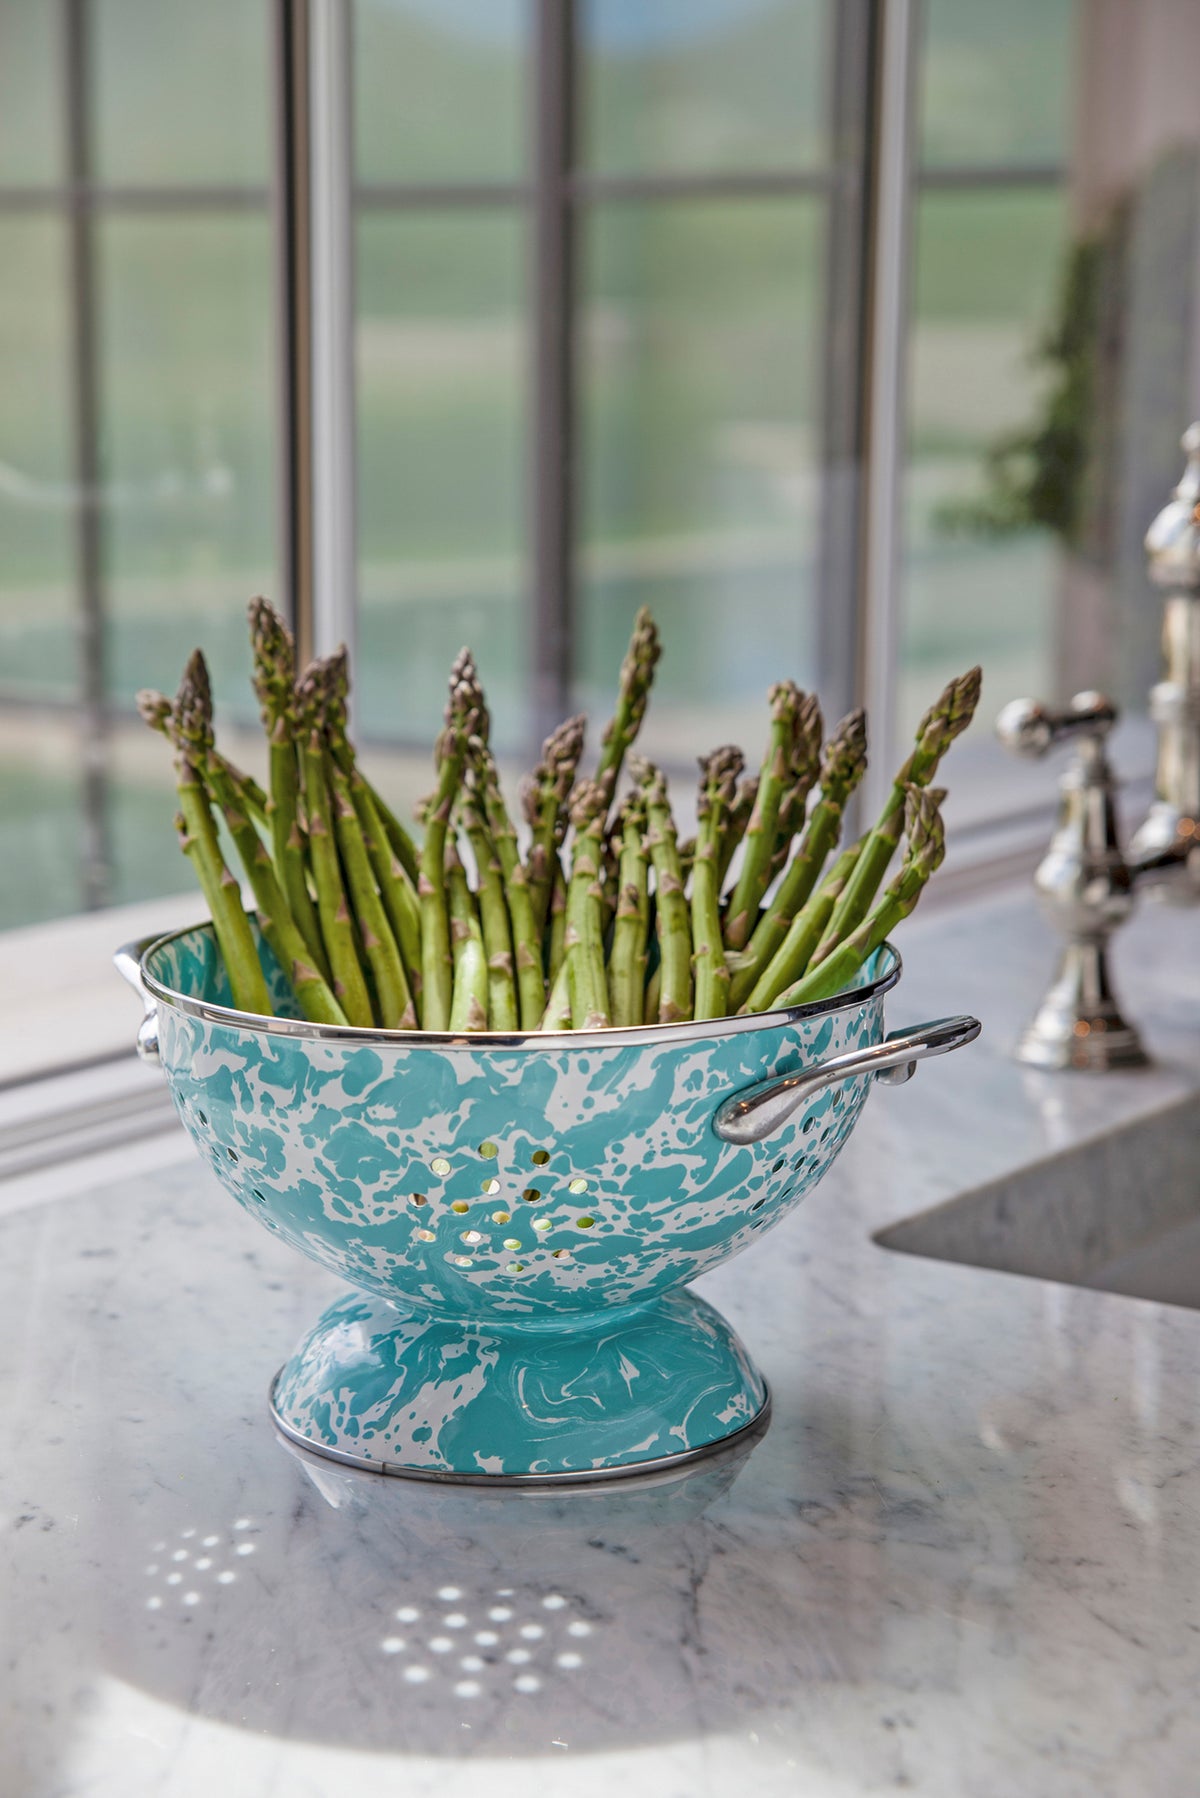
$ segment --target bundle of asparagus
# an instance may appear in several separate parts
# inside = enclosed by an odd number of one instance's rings
[[[724,745],[701,758],[695,842],[680,844],[665,774],[633,751],[661,650],[656,626],[643,608],[621,667],[617,702],[592,776],[580,777],[586,721],[575,716],[553,732],[521,790],[525,848],[506,803],[490,745],[490,718],[472,654],[464,648],[452,666],[443,727],[434,748],[435,786],[418,811],[424,834],[416,843],[362,770],[347,731],[349,672],[344,650],[297,670],[291,632],[265,599],[249,605],[254,684],[269,748],[267,791],[217,750],[208,669],[199,649],[190,657],[175,699],[143,691],[139,712],[174,748],[180,841],[205,895],[237,1009],[269,1016],[272,1008],[252,928],[222,846],[222,820],[252,893],[261,933],[289,979],[299,1013],[316,1023],[460,1033],[587,1029],[710,1019],[817,1001],[844,989],[913,906],[945,853],[940,790],[931,784],[945,751],[970,722],[980,694],[979,668],[951,681],[924,717],[875,826],[836,856],[845,810],[866,769],[865,716],[851,711],[824,742],[819,702],[787,680],[771,687],[768,741],[758,773],[745,779],[742,750]]]

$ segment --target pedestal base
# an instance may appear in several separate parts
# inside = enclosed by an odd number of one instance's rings
[[[271,1415],[287,1438],[332,1459],[381,1473],[482,1484],[560,1483],[651,1472],[701,1457],[766,1422],[767,1388],[733,1331],[713,1308],[685,1289],[610,1319],[591,1312],[575,1318],[497,1325],[410,1314],[370,1296],[350,1293],[330,1306],[278,1374],[271,1391]]]

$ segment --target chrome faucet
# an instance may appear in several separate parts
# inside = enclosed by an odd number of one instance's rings
[[[1059,816],[1050,848],[1035,874],[1035,886],[1045,909],[1066,940],[1055,978],[1015,1051],[1019,1060],[1044,1068],[1108,1069],[1144,1065],[1148,1059],[1136,1028],[1123,1017],[1113,992],[1107,960],[1111,934],[1128,916],[1142,886],[1172,903],[1200,904],[1200,422],[1182,438],[1187,464],[1181,480],[1145,537],[1150,579],[1165,591],[1163,641],[1166,675],[1150,692],[1150,715],[1158,730],[1156,799],[1123,855],[1115,810],[1115,782],[1105,742],[1119,714],[1101,693],[1078,693],[1065,710],[1055,711],[1030,698],[1012,701],[997,717],[999,741],[1015,753],[1039,758],[1058,744],[1074,743],[1077,757],[1062,778]]]

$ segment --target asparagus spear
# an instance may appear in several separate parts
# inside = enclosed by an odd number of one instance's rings
[[[778,995],[799,979],[808,967],[813,951],[825,932],[834,909],[852,873],[861,848],[861,842],[844,850],[819,886],[792,920],[783,941],[738,1010],[743,1014],[765,1011],[777,1001]]]
[[[620,670],[617,702],[613,716],[602,735],[600,755],[595,779],[605,793],[607,804],[611,806],[625,755],[637,737],[643,720],[656,666],[661,654],[661,644],[657,627],[648,608],[643,606],[637,613],[631,638]]]
[[[719,887],[723,888],[727,873],[738,846],[742,840],[754,810],[759,784],[756,776],[741,781],[729,811],[719,847],[717,875]]]
[[[267,816],[275,863],[289,910],[308,950],[306,958],[329,982],[331,972],[323,945],[317,911],[309,892],[304,839],[299,816],[299,773],[294,706],[295,656],[293,636],[281,617],[262,597],[250,600],[248,611],[254,669],[253,680],[269,745],[269,795]]]
[[[334,992],[352,1026],[367,1027],[375,1021],[361,963],[337,850],[324,725],[325,683],[322,665],[313,662],[298,681],[295,692],[296,717],[302,757],[303,791],[309,846],[322,938],[332,974]]]
[[[662,974],[661,963],[654,970],[646,984],[644,1000],[643,1021],[647,1024],[655,1024],[659,1022],[659,1014]]]
[[[655,766],[642,757],[631,758],[631,770],[645,801],[647,818],[646,844],[655,874],[660,966],[659,1002],[653,1022],[672,1023],[692,1016],[691,925],[675,828],[665,777]]]
[[[421,807],[425,833],[420,855],[418,889],[422,929],[422,1019],[425,1030],[438,1031],[448,1029],[454,980],[445,871],[447,826],[465,767],[470,738],[477,735],[484,716],[483,698],[473,657],[465,647],[457,656],[451,670],[444,726],[435,746],[436,787]]]
[[[722,943],[717,870],[718,848],[726,814],[735,797],[737,781],[745,762],[741,750],[724,745],[700,760],[701,782],[697,808],[698,824],[691,902],[693,961],[695,972],[694,1016],[698,1020],[727,1016],[730,978]]]
[[[793,754],[800,708],[805,696],[792,680],[775,683],[770,690],[771,726],[769,742],[760,773],[757,794],[745,834],[745,851],[739,875],[728,908],[724,939],[727,949],[737,950],[745,946],[753,929],[770,877],[770,866],[776,844],[780,807],[791,783]]]
[[[372,973],[381,1026],[390,1029],[416,1029],[417,1017],[404,967],[382,898],[376,886],[367,845],[345,773],[332,761],[329,769],[336,834],[341,863],[360,932],[361,941]]]
[[[516,832],[503,797],[496,764],[487,745],[480,745],[473,753],[468,770],[469,781],[477,788],[486,824],[501,869],[501,891],[507,907],[514,963],[520,1026],[526,1030],[536,1030],[543,1015],[546,999],[540,929],[537,923],[526,870],[519,853]],[[494,1016],[494,1028],[503,1027]]]
[[[526,865],[526,875],[536,926],[536,939],[540,944],[550,910],[557,851],[565,834],[566,809],[584,743],[586,719],[580,714],[565,721],[544,741],[540,763],[522,783],[521,800],[524,815],[531,829],[532,839]]]
[[[891,930],[913,911],[925,885],[944,857],[944,832],[939,809],[945,790],[920,787],[910,783],[905,800],[907,841],[903,863],[873,911],[817,965],[812,965],[801,980],[782,994],[777,1003],[783,1007],[804,1004],[827,998],[842,990],[883,943]]]
[[[345,774],[352,779],[356,761],[355,753],[347,735],[348,717],[349,670],[348,653],[344,644],[324,661],[327,668],[328,719],[333,757]],[[382,835],[410,881],[415,884],[418,877],[418,856],[411,837],[370,781],[363,775],[361,779],[369,801],[373,825],[382,831]],[[362,819],[364,831],[371,834],[360,806],[356,805]]]
[[[612,940],[609,973],[610,1014],[615,1027],[642,1023],[645,999],[649,905],[647,855],[645,842],[646,804],[640,790],[636,790],[629,795],[621,811],[622,841],[618,873],[619,889]]]
[[[189,677],[186,671],[180,699],[165,718],[160,707],[142,702],[162,700],[160,695],[139,695],[139,710],[153,729],[166,729],[174,744],[176,779],[180,810],[176,822],[182,849],[192,863],[210,911],[219,948],[228,974],[234,1006],[239,1010],[265,1016],[274,1014],[250,925],[242,905],[238,885],[222,855],[201,766],[179,724],[182,705],[190,704]]]
[[[291,985],[304,1017],[323,1024],[345,1024],[348,1020],[325,979],[312,962],[305,939],[295,923],[268,851],[250,818],[244,792],[231,768],[214,752],[211,691],[207,667],[199,650],[190,659],[180,690],[176,727],[179,739],[224,816],[254,894],[261,929]]]
[[[226,773],[238,786],[244,808],[259,827],[269,830],[268,809],[268,796],[252,776],[239,769],[214,746],[208,762]],[[170,740],[172,725],[173,702],[158,690],[142,689],[135,695],[135,704],[143,723]]]
[[[402,960],[405,980],[416,1018],[420,1019],[421,966],[421,935],[420,912],[416,891],[387,829],[380,811],[381,801],[362,772],[347,734],[347,696],[349,685],[345,647],[318,662],[326,698],[325,723],[331,764],[346,777],[349,795],[392,934]]]
[[[882,812],[863,849],[851,879],[834,912],[824,939],[814,952],[813,965],[826,958],[841,940],[851,934],[866,915],[904,829],[907,787],[929,785],[946,750],[971,722],[979,699],[982,675],[979,665],[948,683],[942,693],[920,722],[912,752],[897,775]]]
[[[820,705],[815,695],[806,694],[799,706],[791,754],[789,782],[780,804],[775,846],[770,865],[770,881],[774,880],[787,864],[794,838],[804,829],[808,796],[818,780],[822,757],[823,720]]]
[[[556,851],[552,879],[548,942],[547,971],[550,983],[556,983],[565,964],[566,904],[567,886],[561,858]]]
[[[571,808],[571,821],[575,830],[571,876],[567,893],[565,946],[572,1021],[576,1028],[593,1029],[607,1027],[610,1022],[605,968],[602,917],[603,894],[600,883],[602,842],[608,803],[608,790],[600,782],[586,781],[577,786]]]
[[[453,952],[453,994],[447,1028],[458,1033],[484,1031],[488,1026],[488,965],[479,913],[455,844],[451,838],[445,848],[445,875]]]
[[[487,822],[482,795],[474,784],[468,784],[461,815],[474,855],[477,873],[477,898],[487,970],[487,1011],[491,1029],[512,1033],[518,1026],[517,992],[514,977],[513,941],[501,859]],[[537,970],[538,998],[538,1019],[544,1002],[539,965]],[[485,746],[479,744],[478,754],[487,754]]]
[[[820,796],[810,815],[798,849],[744,950],[730,958],[731,983],[730,1006],[735,1011],[743,1005],[762,973],[781,946],[795,916],[804,907],[839,836],[845,802],[862,777],[866,764],[865,718],[861,709],[852,712],[840,722],[825,749],[820,776]]]

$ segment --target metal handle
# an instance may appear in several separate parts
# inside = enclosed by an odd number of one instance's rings
[[[714,1128],[719,1138],[739,1146],[760,1142],[778,1129],[808,1098],[825,1087],[854,1077],[873,1076],[887,1084],[904,1084],[915,1072],[918,1061],[962,1047],[980,1035],[980,1020],[965,1015],[924,1024],[890,1035],[877,1043],[835,1056],[814,1067],[761,1082],[725,1100],[715,1113]]]
[[[996,734],[1003,746],[1014,753],[1038,759],[1055,746],[1082,738],[1104,739],[1116,722],[1119,714],[1113,702],[1098,692],[1087,690],[1075,695],[1065,710],[1055,711],[1038,700],[1027,698],[1013,700],[1002,709],[996,720]]]
[[[151,1065],[160,1065],[157,1009],[155,1001],[146,992],[141,976],[141,959],[147,948],[159,938],[157,934],[121,946],[114,954],[113,960],[117,970],[143,1001],[144,1013],[136,1038],[136,1051],[141,1059]]]

